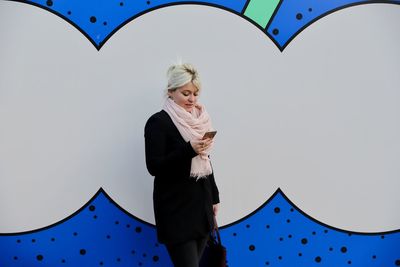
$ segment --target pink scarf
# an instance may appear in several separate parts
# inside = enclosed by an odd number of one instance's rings
[[[212,131],[213,129],[211,124],[211,120],[204,106],[198,103],[196,105],[190,113],[176,103],[171,99],[167,97],[163,108],[169,115],[185,141],[188,142],[188,141],[202,139],[203,135],[208,131]],[[211,144],[210,148],[203,153],[192,158],[190,176],[197,178],[195,179],[203,178],[212,173],[211,165],[208,156],[214,144]]]

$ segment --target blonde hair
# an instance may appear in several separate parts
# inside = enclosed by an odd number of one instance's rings
[[[170,91],[169,90],[173,91],[180,87],[185,85],[190,82],[192,82],[196,87],[199,91],[201,88],[201,84],[198,72],[194,66],[188,63],[176,63],[178,64],[174,64],[168,68],[167,73],[167,81],[168,79],[167,91]]]

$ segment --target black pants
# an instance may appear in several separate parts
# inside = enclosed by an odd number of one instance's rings
[[[198,267],[202,255],[208,239],[208,236],[197,240],[192,240],[182,243],[170,245],[166,245],[169,255],[175,267]]]

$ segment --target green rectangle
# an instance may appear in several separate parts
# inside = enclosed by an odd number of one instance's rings
[[[280,1],[278,0],[251,0],[248,5],[244,13],[244,15],[252,20],[263,28],[265,29],[272,16]]]

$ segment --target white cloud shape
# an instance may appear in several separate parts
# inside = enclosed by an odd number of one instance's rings
[[[153,113],[161,109],[166,67],[179,55],[198,66],[204,85],[202,99],[212,116],[218,134],[212,160],[222,199],[220,224],[230,223],[250,213],[265,201],[279,187],[302,209],[311,216],[332,226],[355,231],[382,231],[400,228],[400,217],[397,212],[400,199],[399,188],[400,115],[399,34],[397,27],[400,17],[400,8],[390,5],[369,5],[350,8],[324,18],[305,30],[281,53],[265,35],[247,21],[225,11],[203,6],[181,6],[165,8],[146,14],[122,28],[98,51],[73,27],[54,15],[34,7],[11,2],[1,2],[0,31],[3,37],[0,45],[0,217],[0,232],[24,231],[42,227],[62,219],[80,207],[102,186],[114,200],[134,215],[153,223],[152,200],[152,178],[145,170],[143,128],[146,120]]]

